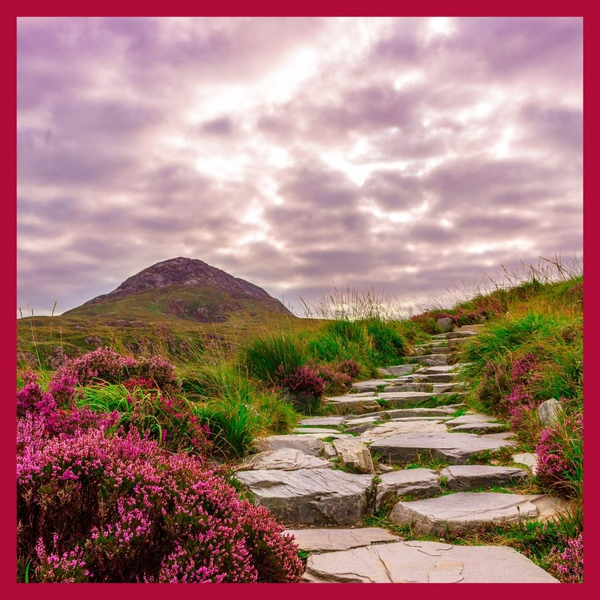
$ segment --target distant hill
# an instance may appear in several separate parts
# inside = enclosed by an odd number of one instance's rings
[[[245,313],[253,317],[276,313],[293,316],[285,306],[261,288],[240,278],[235,277],[200,260],[178,257],[158,263],[129,278],[110,293],[99,296],[63,314],[67,316],[99,316],[123,319],[143,319],[153,316],[171,316],[201,323],[219,323],[227,321],[234,313]]]

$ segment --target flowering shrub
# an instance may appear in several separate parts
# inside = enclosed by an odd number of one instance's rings
[[[556,548],[552,548],[549,558],[551,572],[564,583],[583,583],[583,533],[580,533],[577,537],[566,540],[566,546],[562,551]]]
[[[360,374],[361,369],[360,365],[357,361],[350,359],[339,362],[336,367],[338,372],[345,374],[349,376],[351,380],[357,379]]]
[[[142,378],[153,382],[153,386],[168,391],[172,391],[179,388],[174,366],[165,358],[160,356],[136,359],[132,357],[121,355],[108,348],[99,348],[76,359],[69,359],[56,372],[55,379],[70,377],[82,386],[88,385],[97,380],[109,383],[118,383],[131,378]]]
[[[286,391],[290,400],[300,411],[306,414],[312,414],[320,407],[322,398],[325,392],[326,386],[324,379],[319,376],[317,371],[307,365],[303,365],[292,370],[290,374],[286,375],[282,366],[279,367],[276,372],[276,385]]]
[[[18,555],[20,565],[30,564],[30,580],[45,582],[297,582],[302,572],[296,545],[266,510],[239,498],[233,488],[213,472],[204,470],[198,460],[187,454],[167,454],[156,442],[143,437],[134,429],[111,436],[100,429],[88,429],[77,437],[47,436],[40,416],[29,413],[19,420],[17,479]]]
[[[505,401],[505,409],[508,413],[510,421],[513,427],[518,428],[525,414],[530,411],[535,409],[537,403],[532,392],[532,384],[536,382],[539,378],[539,374],[536,370],[537,366],[537,361],[535,355],[531,354],[527,354],[512,363],[511,368],[510,386],[511,390]]]
[[[578,485],[582,477],[582,466],[583,458],[582,439],[583,427],[581,414],[564,416],[560,421],[542,430],[539,437],[535,450],[538,460],[538,468],[537,475],[538,481],[556,493],[567,496],[574,495],[578,490]]]
[[[342,394],[346,392],[351,388],[352,380],[348,374],[338,371],[334,366],[324,365],[317,365],[313,368],[317,374],[325,383],[325,394],[332,395]]]

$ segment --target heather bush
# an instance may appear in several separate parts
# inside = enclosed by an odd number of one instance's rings
[[[276,382],[285,392],[293,404],[304,414],[313,414],[318,411],[322,403],[322,398],[325,392],[326,386],[325,381],[321,378],[316,370],[307,365],[303,365],[293,370],[290,374],[286,374],[283,368],[278,369],[277,374]]]
[[[317,375],[324,381],[325,387],[324,393],[329,396],[340,395],[350,390],[352,385],[352,378],[347,374],[340,371],[337,365],[318,365],[312,365],[312,366]]]
[[[38,416],[30,413],[19,419],[17,477],[18,557],[20,565],[29,565],[29,580],[43,582],[294,582],[300,578],[302,566],[297,557],[297,546],[265,509],[254,506],[239,498],[233,488],[214,472],[204,470],[196,458],[182,453],[168,454],[155,442],[141,436],[137,430],[109,435],[101,429],[84,430],[76,437],[48,436]]]
[[[132,357],[122,355],[108,348],[99,348],[78,358],[67,360],[56,372],[54,379],[60,379],[66,377],[74,379],[81,386],[86,386],[98,381],[109,383],[119,383],[130,378],[142,378],[153,382],[153,386],[166,391],[173,391],[178,389],[178,382],[174,366],[166,358],[159,356],[136,359]]]
[[[583,421],[581,412],[569,415],[563,413],[557,422],[552,425],[541,430],[535,449],[538,460],[538,471],[536,476],[539,482],[546,488],[557,494],[567,497],[573,497],[581,494],[581,484],[583,477]]]
[[[360,364],[357,361],[350,359],[339,362],[336,366],[338,372],[345,374],[349,376],[351,380],[355,380],[360,376],[361,370]]]
[[[562,583],[583,583],[583,531],[576,537],[564,540],[564,548],[552,548],[548,560],[550,566],[550,570]]]

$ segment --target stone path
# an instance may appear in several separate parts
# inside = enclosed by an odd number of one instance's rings
[[[382,528],[362,527],[364,518],[376,512],[415,535],[442,536],[447,532],[462,533],[490,524],[523,520],[552,518],[562,506],[554,497],[494,491],[527,480],[535,466],[531,455],[513,454],[515,466],[466,464],[474,454],[505,449],[509,454],[516,443],[506,425],[491,416],[468,412],[461,402],[465,386],[455,378],[463,365],[453,364],[454,350],[477,332],[463,329],[434,336],[432,342],[415,347],[414,363],[382,368],[383,378],[355,383],[353,393],[325,400],[332,415],[302,418],[292,435],[271,436],[254,441],[256,453],[239,466],[236,478],[253,495],[255,502],[265,506],[289,527],[301,549],[309,553],[304,578],[306,582],[483,582],[495,583],[556,582],[554,578],[510,547],[469,546],[403,539]]]

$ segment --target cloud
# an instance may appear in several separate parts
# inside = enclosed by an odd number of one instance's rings
[[[486,271],[560,252],[567,256],[582,249],[582,19],[568,18],[19,18],[18,23],[18,303],[43,314],[57,299],[59,313],[114,288],[127,277],[156,262],[180,255],[198,258],[266,288],[277,297],[314,299],[335,284],[381,287],[405,297],[441,292],[454,280],[473,280]]]

